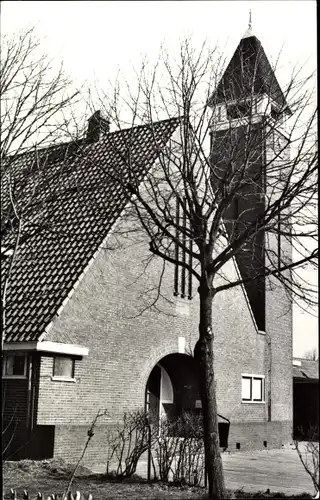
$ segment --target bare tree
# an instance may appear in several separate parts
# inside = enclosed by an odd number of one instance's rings
[[[54,210],[51,206],[51,201],[54,196],[49,177],[55,172],[49,172],[47,167],[48,163],[56,153],[54,143],[67,136],[65,131],[70,129],[73,117],[72,106],[79,92],[72,90],[70,79],[65,74],[62,65],[55,71],[49,58],[41,52],[41,43],[34,35],[34,29],[10,37],[6,36],[1,37],[1,71],[0,82],[1,104],[1,139],[0,143],[1,169],[1,269],[2,273],[1,288],[1,332],[2,348],[6,332],[6,311],[8,291],[14,265],[20,261],[19,249],[23,243],[38,231],[52,231],[51,217]],[[21,419],[11,407],[2,430],[2,436],[6,443],[6,449],[2,451],[6,453],[14,440],[17,429],[21,427]],[[7,386],[4,383],[2,396],[4,409]],[[28,443],[28,436],[25,441],[15,452],[19,450]],[[40,209],[36,217],[34,210],[35,206]],[[70,151],[70,147],[66,146],[63,152]]]
[[[47,160],[55,153],[54,143],[66,137],[66,131],[69,127],[73,118],[71,104],[75,103],[79,92],[71,90],[71,80],[65,75],[62,65],[55,71],[49,58],[41,53],[41,42],[33,35],[35,30],[31,29],[11,37],[5,36],[1,37],[1,73],[0,82],[1,104],[1,141],[0,145],[2,186],[1,209],[1,257],[2,261],[1,316],[2,337],[5,333],[5,306],[8,287],[13,264],[17,255],[17,250],[21,242],[27,240],[31,234],[48,224],[48,218],[34,218],[32,210],[36,204],[46,205],[52,195],[46,171]],[[42,195],[39,197],[40,185],[42,185]],[[44,149],[49,143],[50,149]]]
[[[155,150],[158,154],[155,168],[143,168],[143,176],[136,173],[136,160],[132,155],[135,131],[123,133],[123,144],[120,149],[115,142],[114,149],[121,166],[104,173],[119,183],[129,202],[125,219],[131,223],[122,230],[147,235],[151,254],[175,266],[175,294],[188,297],[188,280],[197,280],[200,305],[199,318],[199,339],[193,352],[199,367],[201,396],[204,421],[204,439],[210,498],[225,498],[225,488],[219,446],[214,367],[213,303],[218,293],[243,284],[253,299],[267,287],[279,287],[286,292],[289,310],[294,298],[313,304],[316,298],[308,285],[302,281],[299,272],[308,262],[316,266],[317,251],[316,247],[317,155],[315,127],[316,119],[309,79],[294,71],[282,92],[262,49],[258,47],[251,57],[240,51],[238,67],[229,67],[219,85],[216,50],[209,50],[204,43],[200,51],[194,50],[189,39],[182,43],[179,58],[173,61],[163,48],[156,67],[150,70],[145,62],[134,86],[132,80],[117,83],[112,94],[99,91],[100,107],[104,106],[106,116],[121,130],[128,126],[146,124],[153,134]],[[169,141],[159,135],[158,120],[177,118],[177,134]],[[237,275],[230,275],[230,264],[236,260],[240,271]],[[258,328],[264,330],[264,322],[256,307]],[[177,284],[177,268],[181,270],[181,290]]]
[[[319,482],[319,429],[314,429],[310,440],[306,442],[300,442],[297,440],[295,440],[296,451],[297,451],[299,458],[305,470],[310,477],[312,481],[315,491],[316,496],[313,498],[319,498],[320,485]]]
[[[199,317],[199,338],[194,350],[194,356],[199,368],[204,427],[204,439],[210,498],[226,498],[219,442],[214,367],[213,304],[218,293],[243,284],[251,298],[259,328],[264,330],[264,319],[254,298],[261,298],[266,287],[279,287],[286,292],[289,309],[293,298],[314,304],[313,289],[301,280],[300,269],[308,263],[316,265],[317,252],[316,248],[317,156],[315,125],[316,116],[308,79],[295,72],[281,91],[260,47],[249,57],[240,53],[237,67],[228,66],[227,75],[220,83],[216,51],[207,49],[205,43],[199,52],[193,49],[189,39],[182,43],[179,58],[173,61],[163,49],[156,67],[151,69],[145,63],[137,76],[137,84],[125,82],[125,86],[116,85],[112,94],[99,93],[108,118],[122,131],[122,145],[114,141],[114,154],[119,161],[104,172],[106,177],[115,181],[128,200],[123,229],[138,238],[147,236],[151,255],[175,267],[174,292],[188,298],[191,280],[197,280],[200,306]],[[52,159],[55,155],[64,160],[58,189],[68,190],[63,174],[68,172],[68,158],[81,153],[81,140],[76,146],[54,147],[38,150],[39,143],[45,145],[45,140],[37,133],[38,129],[47,130],[47,139],[55,139],[60,128],[51,129],[48,125],[52,112],[65,107],[70,101],[62,99],[59,107],[49,107],[48,120],[43,120],[42,110],[48,100],[40,101],[39,108],[30,107],[40,119],[37,127],[32,120],[27,139],[16,145],[25,132],[15,117],[30,102],[41,95],[39,83],[34,88],[34,94],[24,93],[31,76],[38,74],[36,66],[22,88],[22,102],[16,107],[5,106],[4,135],[1,139],[1,153],[5,159],[3,174],[8,195],[5,201],[1,229],[4,240],[5,279],[8,284],[11,266],[20,243],[39,230],[55,231],[50,209],[50,176],[55,175]],[[147,124],[153,138],[156,166],[140,165],[137,175],[137,160],[134,156],[135,128],[123,131],[126,125]],[[159,120],[169,119],[175,132],[170,138],[161,135]],[[26,152],[36,133],[37,139],[30,155],[24,153],[22,164],[18,152]],[[5,285],[2,294],[2,322],[5,329]],[[230,265],[236,261],[240,272],[230,274]],[[12,168],[23,169],[18,177],[12,175]],[[18,66],[25,76],[25,57]],[[25,124],[29,124],[31,113],[26,113]],[[161,278],[155,298],[161,289]],[[50,170],[44,167],[50,161]],[[12,133],[17,122],[17,132]],[[59,95],[58,89],[52,96]]]

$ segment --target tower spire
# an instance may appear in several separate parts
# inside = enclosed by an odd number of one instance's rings
[[[253,36],[252,29],[252,13],[250,8],[249,13],[249,19],[248,28],[244,35],[243,35],[242,39]]]

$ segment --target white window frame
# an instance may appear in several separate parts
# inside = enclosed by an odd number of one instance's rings
[[[265,377],[264,375],[256,374],[252,374],[242,373],[241,376],[241,399],[242,403],[247,404],[245,403],[252,404],[264,404],[265,402]],[[253,399],[253,392],[252,387],[253,381],[254,379],[262,381],[261,382],[262,390],[261,399]],[[245,377],[245,379],[250,379],[251,383],[250,384],[250,399],[243,399],[242,390],[242,381]]]
[[[74,382],[76,381],[75,376],[75,361],[74,357],[70,356],[60,356],[58,355],[53,357],[52,373],[51,380],[55,381]],[[71,360],[73,363],[73,376],[62,376],[54,375],[55,363],[56,358],[65,358]]]
[[[217,121],[221,122],[222,120],[222,106],[219,106],[218,104],[217,109]]]
[[[26,379],[27,377],[27,354],[21,353],[5,353],[3,354],[2,365],[2,378],[5,379]],[[6,358],[11,357],[17,356],[24,357],[24,371],[23,375],[14,375],[6,374],[6,367],[7,363]]]

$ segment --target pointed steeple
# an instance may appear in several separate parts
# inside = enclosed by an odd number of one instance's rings
[[[245,34],[242,38],[227,67],[218,85],[209,102],[216,103],[225,103],[228,101],[240,101],[245,100],[253,95],[258,96],[267,95],[274,101],[281,110],[291,113],[287,105],[286,100],[260,41],[257,38],[252,32],[252,19],[250,10],[248,28]]]
[[[253,36],[252,27],[252,15],[251,10],[250,8],[249,15],[249,19],[248,28],[242,38],[242,39],[247,38]]]

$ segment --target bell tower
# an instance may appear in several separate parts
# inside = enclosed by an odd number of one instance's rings
[[[286,119],[291,113],[277,79],[260,42],[253,33],[250,13],[248,27],[229,63],[209,103],[213,110],[211,133],[211,162],[213,187],[217,187],[216,195],[218,200],[224,198],[227,202],[224,221],[231,240],[236,241],[259,217],[263,217],[268,191],[274,183],[276,187],[284,159],[288,160],[288,143],[285,130]],[[266,279],[260,276],[268,265],[267,259],[271,256],[280,262],[281,251],[280,238],[276,233],[266,235],[262,230],[242,246],[236,257],[241,276],[246,280],[245,287],[259,331],[266,331]],[[280,167],[275,175],[277,165]],[[269,244],[269,252],[265,251]]]

